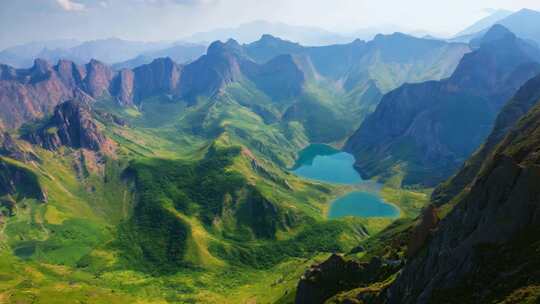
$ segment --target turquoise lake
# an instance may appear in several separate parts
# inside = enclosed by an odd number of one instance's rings
[[[353,167],[355,160],[354,156],[348,153],[340,151],[327,145],[319,144],[313,144],[301,151],[292,172],[299,176],[309,179],[331,183],[363,186],[370,191],[353,191],[337,199],[331,204],[328,215],[330,219],[348,216],[369,217],[395,217],[399,216],[399,211],[394,205],[384,202],[379,195],[380,185],[369,181],[364,181],[358,173]]]
[[[297,175],[310,179],[332,183],[345,184],[357,184],[363,181],[359,174],[353,167],[355,160],[354,156],[348,153],[339,151],[330,146],[319,144],[312,144],[299,153],[299,157],[295,166],[292,171]]]
[[[395,217],[399,216],[399,210],[394,206],[383,201],[378,195],[365,192],[354,191],[334,201],[329,209],[328,218],[333,219],[347,216],[370,217]]]

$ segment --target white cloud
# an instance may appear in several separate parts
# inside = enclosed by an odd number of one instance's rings
[[[201,5],[214,4],[219,0],[135,0],[141,3],[144,3],[152,5],[159,5],[159,6],[175,4],[178,5]]]
[[[85,9],[86,8],[84,4],[80,3],[70,0],[56,0],[57,4],[63,9],[67,11],[81,11]]]

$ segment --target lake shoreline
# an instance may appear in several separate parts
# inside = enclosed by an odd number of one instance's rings
[[[354,168],[355,159],[353,155],[336,149],[331,146],[323,144],[311,144],[298,153],[298,157],[294,165],[291,169],[292,173],[303,178],[316,182],[322,182],[349,188],[349,189],[332,200],[329,204],[330,206],[324,210],[324,215],[327,219],[331,219],[349,216],[353,216],[361,218],[399,218],[402,214],[401,209],[394,203],[385,201],[381,195],[383,185],[371,180],[363,180],[360,175]],[[338,217],[334,215],[337,211]]]

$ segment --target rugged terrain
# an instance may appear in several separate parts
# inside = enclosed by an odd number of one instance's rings
[[[449,293],[458,292],[455,301],[533,299],[538,293],[537,282],[527,276],[537,265],[537,258],[527,259],[537,248],[536,232],[537,212],[537,144],[539,50],[498,25],[486,33],[480,46],[418,38],[398,33],[340,45],[307,47],[268,35],[249,45],[232,40],[211,42],[205,54],[184,64],[169,58],[159,58],[135,67],[137,60],[115,68],[96,60],[83,64],[63,59],[54,64],[39,58],[26,70],[0,64],[0,302],[27,303],[54,301],[62,303],[292,303],[387,302],[446,301]],[[356,154],[360,171],[367,177],[381,177],[381,197],[401,209],[400,218],[327,218],[329,203],[357,186],[323,183],[298,177],[290,172],[301,149],[314,142],[340,146],[347,140],[346,148]],[[433,186],[463,166],[461,172],[435,190],[431,205],[426,206]],[[469,161],[462,164],[487,137],[487,142]],[[471,293],[477,285],[491,287],[484,293]]]
[[[435,186],[456,172],[462,163],[479,147],[489,134],[498,113],[508,99],[528,80],[540,72],[540,50],[517,37],[502,26],[496,25],[486,33],[479,48],[464,56],[452,76],[440,81],[431,81],[418,84],[406,84],[384,96],[374,113],[367,118],[356,132],[348,141],[345,148],[356,156],[358,170],[367,178],[379,177],[383,180],[397,174],[403,174],[405,185],[414,185]]]
[[[288,171],[301,149],[311,142],[342,142],[378,102],[382,91],[403,82],[448,75],[468,46],[419,39],[397,34],[368,43],[357,41],[347,45],[308,48],[268,36],[253,44],[241,45],[233,40],[212,43],[204,56],[188,64],[179,64],[168,58],[161,58],[134,68],[116,69],[95,60],[83,65],[63,59],[54,65],[39,58],[30,69],[17,69],[2,64],[0,77],[1,165],[0,193],[1,231],[0,296],[10,302],[44,301],[51,298],[67,302],[75,300],[95,302],[186,302],[235,303],[248,301],[275,302],[293,299],[297,279],[309,264],[323,259],[333,252],[345,252],[389,224],[391,220],[353,218],[329,221],[325,218],[329,202],[350,188],[300,179]],[[386,52],[395,45],[405,41],[415,44],[430,58],[426,64],[414,53],[399,57]],[[406,70],[399,78],[386,82],[385,70],[389,67]],[[331,70],[334,63],[325,61],[332,53],[348,55],[337,61],[339,69]],[[368,64],[375,73],[352,79],[352,75]],[[436,61],[446,63],[443,69],[433,71],[426,67]]]
[[[298,285],[296,303],[536,303],[540,297],[538,285],[538,205],[538,170],[540,94],[540,86],[537,76],[525,83],[505,105],[497,116],[494,127],[484,143],[461,168],[457,174],[441,185],[434,191],[431,202],[415,220],[401,220],[394,223],[375,236],[363,242],[344,257],[338,258],[334,257],[310,269],[319,269],[319,273],[308,270]],[[306,295],[312,294],[306,286],[314,286],[318,296],[306,302]],[[374,263],[378,259],[379,263],[377,268],[369,270],[360,266],[369,262]],[[366,275],[370,280],[358,280]],[[332,281],[325,281],[325,277],[332,277]]]

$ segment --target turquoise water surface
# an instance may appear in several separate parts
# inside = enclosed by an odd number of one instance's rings
[[[346,184],[357,184],[363,181],[358,173],[353,167],[355,160],[354,156],[348,153],[337,150],[329,146],[320,144],[314,144],[299,152],[299,158],[292,172],[298,175],[307,178],[331,183]]]
[[[295,174],[306,178],[330,183],[356,185],[362,185],[373,182],[363,180],[353,166],[355,161],[354,156],[348,153],[340,151],[327,145],[317,144],[313,144],[300,152],[296,164],[291,171]],[[328,216],[330,219],[348,216],[369,217],[395,217],[399,216],[399,210],[393,205],[384,202],[379,195],[379,191],[370,190],[372,191],[357,191],[351,192],[339,198],[333,202],[330,207]],[[374,187],[366,187],[371,188],[379,189],[380,185],[374,184]]]
[[[329,210],[328,217],[331,219],[348,216],[369,217],[395,217],[399,216],[399,210],[394,206],[383,201],[378,195],[365,192],[358,192],[354,191],[334,201]]]

